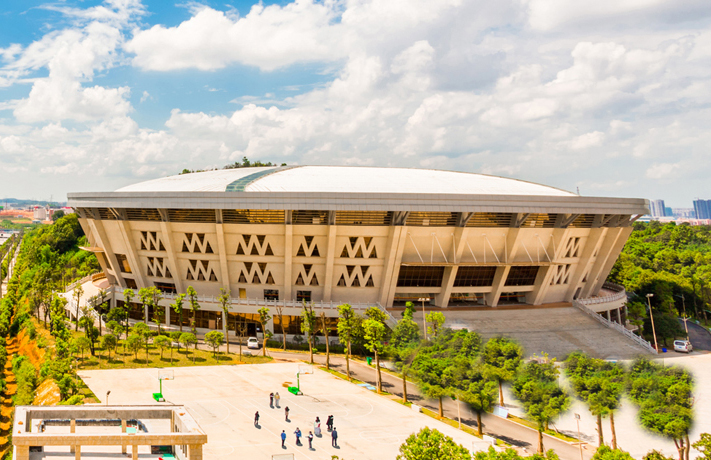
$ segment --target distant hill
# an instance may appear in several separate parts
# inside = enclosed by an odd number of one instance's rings
[[[4,206],[9,205],[15,208],[17,207],[21,207],[38,205],[43,206],[49,204],[53,207],[57,207],[66,206],[66,202],[48,202],[50,201],[20,199],[10,198],[4,198],[0,200],[0,206]]]

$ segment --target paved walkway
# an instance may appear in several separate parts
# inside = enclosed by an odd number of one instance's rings
[[[525,449],[529,453],[535,452],[538,444],[538,435],[536,431],[488,413],[483,415],[482,420],[484,427],[484,433],[493,436],[519,448]],[[578,460],[580,456],[579,447],[546,435],[544,439],[544,448],[555,450],[562,460]],[[354,378],[375,385],[376,381],[375,369],[362,363],[351,360],[350,370]],[[438,411],[438,401],[423,399],[415,385],[408,381],[407,387],[408,399],[413,402],[436,412]],[[402,398],[402,380],[388,373],[383,372],[383,390]],[[303,359],[308,360],[308,353],[296,353],[275,351],[270,349],[267,353],[276,359]],[[469,410],[463,403],[461,409],[462,423],[476,429],[476,415]],[[443,404],[445,416],[457,421],[457,403],[446,397]],[[345,358],[338,356],[330,356],[331,367],[345,374]],[[585,460],[591,458],[594,453],[596,446],[586,446],[583,452]],[[319,364],[325,364],[325,355],[314,355],[314,361]]]

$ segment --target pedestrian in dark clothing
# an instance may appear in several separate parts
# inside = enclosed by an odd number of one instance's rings
[[[333,415],[329,415],[327,419],[327,429],[329,432],[333,430]]]
[[[259,411],[255,412],[254,425],[255,426],[259,426]]]
[[[294,433],[296,437],[296,445],[300,446],[302,445],[300,439],[302,435],[302,434],[299,428],[297,427],[295,432]]]
[[[274,393],[272,393],[274,392],[270,393],[270,408],[274,407],[273,406],[274,397]]]
[[[285,408],[285,421],[289,421],[289,408],[287,405]]]
[[[283,430],[281,434],[282,449],[283,448],[285,448],[285,443],[287,436],[285,432],[285,430]]]
[[[338,447],[337,445],[337,441],[338,435],[335,427],[333,427],[332,432],[332,446],[334,447]]]
[[[314,437],[311,431],[310,431],[308,436],[307,437],[309,445],[309,449],[312,450],[313,450],[312,445],[313,437]]]

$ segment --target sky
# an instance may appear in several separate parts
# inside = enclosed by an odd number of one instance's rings
[[[666,199],[667,206],[691,207],[693,198],[711,198],[711,3],[707,0],[496,0],[373,0],[169,2],[162,0],[70,0],[50,2],[27,0],[0,5],[0,197],[64,200],[69,192],[114,190],[125,185],[194,169],[217,168],[244,158],[294,165],[318,164],[431,168],[491,174],[543,183],[586,195]]]

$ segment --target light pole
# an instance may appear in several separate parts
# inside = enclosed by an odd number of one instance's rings
[[[655,349],[658,353],[658,345],[655,330],[653,315],[650,298],[655,294],[650,293],[646,294],[646,295],[648,302],[650,317],[653,333],[655,345]]]
[[[422,302],[423,320],[424,339],[427,341],[427,334],[426,323],[425,304],[425,300],[429,300],[427,298],[423,297],[417,299]]]
[[[577,425],[578,436],[579,442],[580,459],[583,460],[582,441],[579,426],[580,415],[576,413],[574,415]]]
[[[684,324],[685,328],[687,341],[690,341],[689,336],[687,320],[687,316],[685,308],[685,299],[683,293],[681,296],[677,296],[675,297],[680,297],[682,299],[683,311]]]
[[[108,407],[109,396],[111,392],[110,389],[108,392],[107,390],[106,397],[106,404]]]

